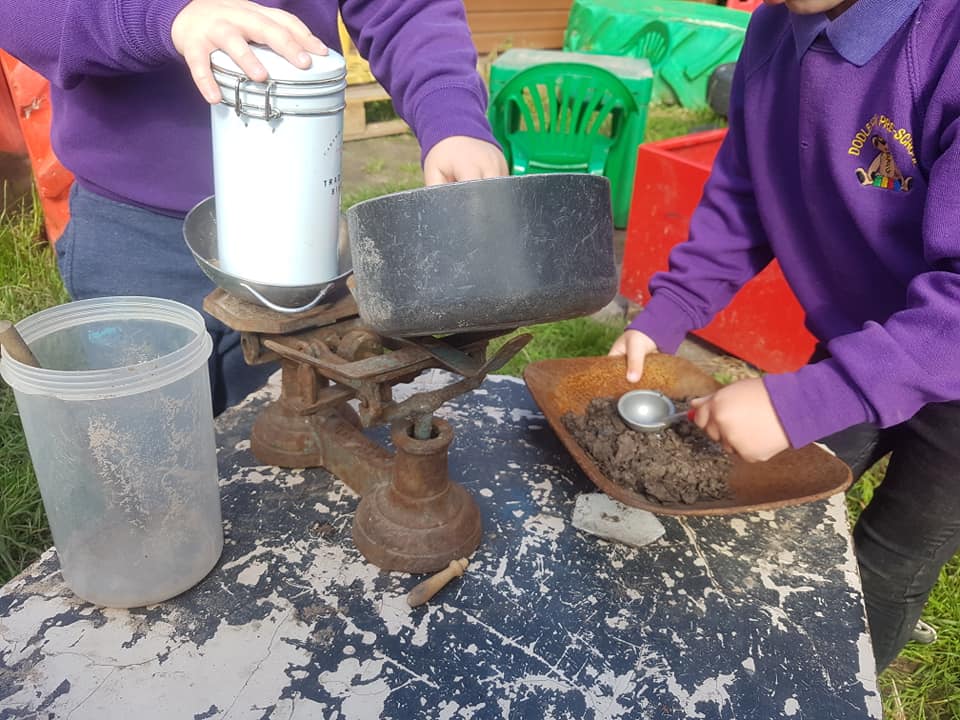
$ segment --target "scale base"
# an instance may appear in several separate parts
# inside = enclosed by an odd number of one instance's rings
[[[353,527],[354,543],[367,560],[383,569],[419,573],[434,572],[447,567],[450,561],[470,556],[478,547],[482,536],[482,526],[479,506],[463,487],[450,481],[447,464],[447,451],[454,434],[448,423],[434,418],[432,438],[420,441],[412,436],[412,424],[394,427],[392,437],[396,449],[391,482],[374,487],[364,495],[356,511]]]

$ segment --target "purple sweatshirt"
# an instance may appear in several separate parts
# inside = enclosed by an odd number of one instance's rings
[[[0,0],[0,46],[50,80],[53,111],[52,145],[59,158],[84,186],[107,197],[179,216],[213,192],[210,112],[170,39],[171,23],[188,0]],[[462,0],[344,0],[340,3],[344,22],[359,51],[371,61],[371,70],[390,93],[397,111],[416,132],[424,156],[439,140],[452,135],[464,135],[494,142],[485,117],[486,92],[476,70],[477,57],[466,21]],[[338,49],[337,0],[259,0],[262,5],[282,8],[300,17],[326,45]]]
[[[764,383],[793,447],[800,446],[857,423],[870,422],[886,427],[905,421],[927,403],[960,399],[960,54],[960,5],[954,0],[860,0],[831,23],[824,15],[794,16],[783,6],[759,8],[751,20],[732,92],[729,130],[691,223],[689,240],[672,251],[669,271],[651,279],[651,301],[630,326],[649,335],[663,352],[674,352],[687,332],[705,326],[729,301],[738,288],[776,257],[806,313],[807,326],[828,348],[831,358],[790,373],[765,375]]]

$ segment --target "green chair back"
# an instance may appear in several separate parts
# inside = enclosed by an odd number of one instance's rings
[[[645,118],[629,90],[620,79],[605,69],[582,63],[558,62],[532,66],[514,75],[490,102],[489,116],[494,135],[503,147],[512,174],[564,172],[582,172],[606,176],[611,180],[615,219],[619,227],[624,226],[630,198],[636,152],[644,133]]]
[[[629,91],[617,77],[608,71],[591,65],[558,62],[534,66],[520,72],[508,82],[491,103],[490,118],[494,134],[504,147],[513,175],[537,172],[583,172],[603,174],[611,148],[622,139],[630,117],[638,113],[637,105]]]

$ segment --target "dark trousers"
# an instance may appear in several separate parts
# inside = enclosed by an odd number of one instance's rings
[[[827,438],[823,442],[851,467],[855,480],[887,453],[891,453],[886,475],[856,524],[854,531],[854,545],[858,561],[875,659],[879,672],[895,659],[908,640],[942,568],[960,548],[960,401],[927,405],[908,421],[890,428],[880,429],[870,425],[859,425]]]
[[[75,182],[70,197],[70,222],[56,245],[59,269],[70,297],[76,300],[108,296],[141,295],[175,300],[200,311],[213,341],[214,348],[209,363],[214,412],[218,414],[264,384],[277,365],[248,366],[243,359],[239,334],[201,310],[202,301],[215,287],[199,268],[182,236],[183,220],[111,200],[81,188]]]

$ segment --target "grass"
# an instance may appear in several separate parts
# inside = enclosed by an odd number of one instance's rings
[[[648,107],[648,115],[645,136],[645,142],[654,142],[696,131],[712,128],[725,126],[725,122],[722,118],[718,118],[710,109],[687,109],[659,104],[653,104]]]
[[[415,178],[396,180],[363,187],[357,189],[344,192],[341,197],[341,209],[346,209],[359,202],[386,194],[423,186],[422,175]]]
[[[365,121],[369,124],[394,119],[398,117],[391,100],[387,99],[367,103],[364,108],[365,114]]]
[[[382,172],[386,165],[384,159],[380,158],[372,159],[363,164],[362,168],[365,173],[370,174],[376,174]]]
[[[522,377],[523,370],[529,363],[542,359],[564,357],[579,357],[605,355],[614,341],[622,331],[622,327],[603,324],[587,318],[576,318],[570,320],[533,326],[521,329],[492,342],[490,350],[491,354],[506,342],[519,334],[528,333],[533,334],[533,339],[498,372],[502,374]]]
[[[0,382],[0,582],[5,582],[34,560],[51,542],[38,489],[17,413],[12,390]],[[16,321],[43,308],[66,301],[67,297],[56,270],[53,254],[47,244],[38,242],[42,235],[42,219],[39,211],[22,209],[0,214],[0,318]]]

